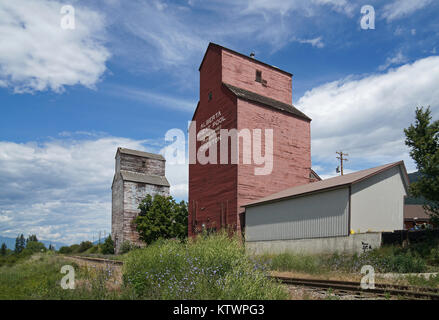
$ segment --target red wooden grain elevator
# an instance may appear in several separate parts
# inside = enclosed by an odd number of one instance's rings
[[[227,226],[240,232],[245,224],[244,210],[241,206],[249,202],[294,186],[309,183],[315,179],[311,166],[310,125],[311,119],[297,109],[292,104],[292,74],[247,56],[210,42],[199,69],[200,75],[200,98],[192,120],[196,122],[196,133],[207,126],[214,130],[225,129],[250,129],[261,129],[264,138],[264,129],[273,129],[273,168],[270,175],[255,175],[254,168],[262,165],[250,164],[242,164],[242,147],[239,148],[239,164],[220,164],[219,142],[217,164],[204,164],[197,163],[189,165],[189,210],[188,225],[189,235],[192,236],[204,228],[217,230]],[[203,142],[196,141],[197,151]],[[265,142],[263,138],[262,152],[264,152]]]

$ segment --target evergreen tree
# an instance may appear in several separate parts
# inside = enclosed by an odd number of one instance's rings
[[[188,214],[187,205],[184,201],[177,203],[172,196],[167,196],[155,195],[154,198],[150,195],[146,195],[148,196],[140,203],[139,208],[141,211],[135,221],[137,230],[141,239],[147,243],[150,243],[160,238],[168,239],[169,238],[179,238],[181,239],[187,237],[187,218]]]
[[[19,240],[20,248],[20,252],[24,250],[26,246],[26,241],[23,234],[21,234]]]
[[[411,148],[410,155],[415,162],[421,177],[418,181],[411,183],[410,188],[410,193],[415,197],[423,197],[426,201],[423,208],[430,214],[432,222],[437,225],[439,222],[439,120],[432,121],[430,106],[426,110],[422,107],[416,109],[416,113],[415,124],[404,130],[406,137],[405,144]]]
[[[5,256],[7,252],[7,247],[5,243],[4,242],[1,246],[0,253],[2,256]]]
[[[22,234],[16,238],[15,247],[14,252],[17,254],[21,253],[24,250],[26,242],[23,234]]]
[[[30,242],[38,242],[37,236],[35,234],[33,235],[29,235],[26,241],[26,244]]]
[[[104,254],[114,254],[114,245],[113,241],[111,237],[111,235],[109,235],[105,240],[101,247],[101,252]]]

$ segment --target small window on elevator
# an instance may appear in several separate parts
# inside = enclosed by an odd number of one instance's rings
[[[211,101],[212,99],[212,94],[211,90],[208,94],[208,101]]]
[[[258,70],[256,70],[256,77],[255,81],[258,82],[262,83],[262,71]]]

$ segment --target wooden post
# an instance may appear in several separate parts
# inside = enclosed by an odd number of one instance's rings
[[[337,159],[341,160],[340,161],[340,171],[342,176],[343,174],[343,161],[348,161],[348,159],[347,158],[343,158],[343,156],[348,156],[348,154],[346,153],[341,152],[343,151],[337,151],[336,154],[338,154]]]

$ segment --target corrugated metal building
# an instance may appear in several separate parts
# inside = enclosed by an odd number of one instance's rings
[[[247,242],[281,240],[306,239],[328,237],[347,236],[351,233],[378,232],[399,230],[403,229],[404,215],[404,198],[407,194],[409,181],[403,161],[394,163],[352,173],[287,189],[246,205],[246,223],[245,236]]]

